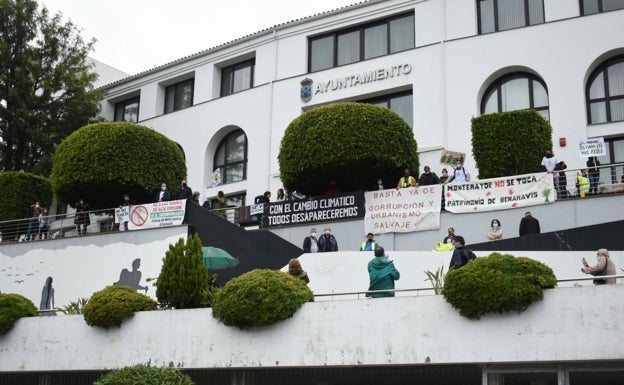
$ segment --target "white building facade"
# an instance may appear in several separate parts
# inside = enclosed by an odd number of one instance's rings
[[[189,184],[204,197],[214,197],[222,189],[232,205],[250,204],[255,196],[282,187],[277,159],[282,138],[289,123],[304,111],[325,104],[348,101],[370,102],[393,109],[411,125],[419,148],[421,168],[428,164],[439,174],[442,149],[467,153],[466,166],[477,177],[471,146],[470,119],[484,113],[534,108],[549,119],[553,128],[554,153],[571,168],[584,167],[586,159],[579,156],[578,141],[602,136],[608,151],[599,160],[604,164],[624,162],[624,1],[590,0],[373,0],[276,26],[102,87],[106,92],[101,114],[105,119],[134,121],[154,129],[178,143],[186,155]],[[222,184],[212,188],[212,171],[220,168]],[[624,171],[616,170],[619,179]]]

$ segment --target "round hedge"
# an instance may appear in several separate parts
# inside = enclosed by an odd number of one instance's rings
[[[37,308],[31,300],[19,294],[4,294],[0,293],[0,335],[3,335],[9,332],[13,327],[16,320],[23,317],[31,317],[39,315]]]
[[[136,311],[147,311],[156,310],[157,306],[157,302],[145,295],[138,293],[135,289],[125,286],[107,286],[106,288],[94,293],[84,307],[83,314],[86,323],[91,326],[97,326],[107,328],[114,326],[119,327],[124,319],[132,317]]]
[[[501,313],[511,311],[521,311],[525,309],[532,303],[543,298],[543,289],[556,287],[557,281],[551,268],[544,264],[526,257],[517,257],[507,254],[493,253],[486,257],[477,258],[461,268],[451,270],[445,277],[443,292],[444,297],[451,305],[459,310],[461,315],[473,319],[477,319],[484,314],[494,312]]]
[[[229,281],[225,286],[216,293],[213,303],[213,315],[226,325],[246,329],[253,327],[273,324],[279,321],[291,317],[302,304],[313,301],[315,296],[303,281],[284,272],[266,269],[255,269]]]
[[[183,154],[177,144],[164,136],[149,128],[128,122],[107,122],[88,125],[74,132],[59,144],[54,156],[52,172],[52,185],[55,195],[64,203],[74,204],[81,198],[90,205],[91,209],[118,207],[124,193],[129,194],[133,203],[152,202],[163,181],[169,186],[177,186],[186,175],[186,167]]]
[[[192,379],[175,368],[162,368],[152,367],[148,365],[135,365],[137,366],[127,367],[109,372],[96,380],[93,384],[96,385],[160,385],[164,384],[171,385],[193,385],[196,383]]]
[[[289,189],[315,195],[322,194],[332,179],[336,181],[342,191],[354,191],[370,189],[380,176],[387,186],[394,186],[402,175],[403,167],[410,167],[417,175],[419,166],[417,146],[412,129],[401,117],[389,109],[370,104],[350,102],[333,104],[315,108],[304,113],[290,123],[286,130],[281,142],[278,158],[282,183]]]

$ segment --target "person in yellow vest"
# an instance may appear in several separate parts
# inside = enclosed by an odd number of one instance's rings
[[[396,189],[411,187],[417,187],[418,185],[417,180],[409,174],[411,170],[409,168],[405,168],[404,171],[404,176],[400,178],[400,179],[397,185]]]
[[[589,185],[589,180],[587,176],[587,171],[588,170],[584,169],[577,175],[577,183],[579,191],[580,196],[583,198],[588,194],[590,186]]]
[[[360,251],[374,251],[376,246],[377,248],[379,245],[374,239],[374,234],[369,232],[367,235],[367,240],[361,243],[361,246]]]

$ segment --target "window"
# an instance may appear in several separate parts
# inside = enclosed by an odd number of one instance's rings
[[[607,60],[590,75],[586,91],[588,118],[588,123],[593,124],[618,121],[624,120],[624,55]]]
[[[217,149],[214,159],[214,169],[221,168],[221,176],[223,184],[231,183],[247,179],[246,178],[247,152],[247,138],[243,131],[239,129],[230,133],[222,140]]]
[[[313,72],[361,61],[402,51],[414,48],[414,14],[408,14],[377,21],[361,26],[337,31],[309,39],[309,72]]]
[[[411,91],[388,95],[371,99],[363,100],[362,103],[368,103],[383,107],[389,108],[403,118],[407,122],[410,127],[413,127],[413,112],[412,91]]]
[[[580,0],[581,14],[584,15],[588,15],[616,10],[620,9],[624,9],[624,0]]]
[[[139,96],[116,103],[115,104],[114,117],[114,121],[138,122],[140,97]]]
[[[222,68],[221,85],[221,96],[225,96],[254,87],[253,86],[255,59],[251,59],[234,65]]]
[[[549,119],[549,115],[548,92],[545,84],[541,79],[534,75],[527,73],[512,73],[498,79],[487,89],[482,100],[481,109],[481,114],[494,113],[527,109],[535,109],[547,119]]]
[[[616,164],[620,165],[624,163],[624,137],[619,137],[617,138],[605,138],[605,149],[606,155],[598,157],[598,161],[603,165]],[[600,169],[601,174],[600,181],[608,184],[613,183],[624,183],[624,166],[612,166],[614,167]]]
[[[543,0],[477,0],[479,23],[479,34],[483,34],[544,23],[544,11]]]
[[[184,109],[193,105],[194,79],[189,79],[166,87],[165,92],[165,113],[169,113],[183,109]]]

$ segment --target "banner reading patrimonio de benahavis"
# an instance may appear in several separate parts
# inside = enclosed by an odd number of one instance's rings
[[[375,234],[402,232],[409,232],[438,229],[440,228],[440,216],[442,189],[441,184],[428,186],[365,192],[365,206],[366,210],[364,223],[365,227],[365,233],[371,232]]]
[[[522,175],[485,179],[467,182],[451,183],[444,185],[445,210],[454,213],[460,213],[501,210],[552,203],[556,200],[556,193],[553,180],[553,173],[535,173]]]

